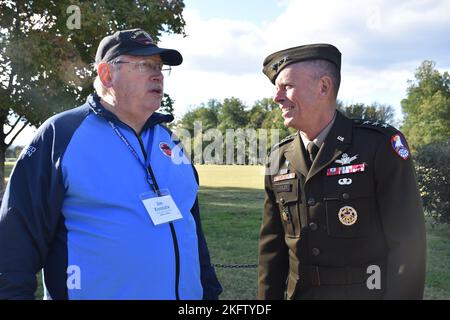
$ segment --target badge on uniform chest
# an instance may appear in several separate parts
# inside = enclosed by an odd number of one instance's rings
[[[277,193],[284,192],[291,192],[292,190],[292,184],[288,183],[286,184],[284,184],[274,185],[274,188]]]
[[[339,210],[338,214],[338,218],[341,223],[346,226],[350,226],[356,223],[358,217],[357,212],[353,207],[349,206],[344,206]]]
[[[289,173],[289,160],[286,160],[284,164],[284,167],[280,168],[278,175],[275,176],[273,181],[276,182],[285,180],[292,179],[296,177],[295,173]]]
[[[289,174],[284,174],[278,175],[274,177],[274,182],[276,182],[290,179],[294,179],[296,176],[296,174],[294,173],[287,173]]]

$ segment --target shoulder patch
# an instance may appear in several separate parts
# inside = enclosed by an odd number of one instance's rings
[[[273,146],[271,150],[272,150],[272,151],[293,140],[297,134],[298,133],[293,133],[295,134],[290,135],[283,139],[278,143]]]
[[[405,138],[399,133],[392,135],[391,140],[391,145],[397,155],[401,157],[403,160],[407,160],[411,154],[408,148]]]

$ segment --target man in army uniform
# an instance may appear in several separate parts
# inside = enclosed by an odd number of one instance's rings
[[[377,122],[349,119],[336,110],[336,99],[340,81],[341,52],[330,44],[315,44],[291,48],[271,54],[264,61],[263,72],[276,87],[274,101],[280,105],[285,125],[299,130],[275,146],[269,156],[265,181],[265,200],[259,247],[258,299],[423,299],[426,243],[423,212],[410,153],[404,136],[391,126]]]

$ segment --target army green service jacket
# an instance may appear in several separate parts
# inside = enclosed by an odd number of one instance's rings
[[[258,299],[422,299],[424,287],[426,250],[424,216],[410,152],[403,135],[391,126],[376,122],[349,119],[338,112],[334,123],[309,170],[305,158],[306,151],[298,133],[288,137],[273,148],[267,163],[265,181],[265,199],[259,244]]]

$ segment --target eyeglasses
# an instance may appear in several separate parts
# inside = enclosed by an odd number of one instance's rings
[[[113,61],[110,63],[115,64],[133,64],[138,67],[137,68],[141,74],[151,75],[155,75],[161,73],[162,73],[164,77],[168,77],[170,75],[171,71],[171,67],[165,65],[161,63],[157,63],[148,61],[140,61],[136,62],[128,61]]]

